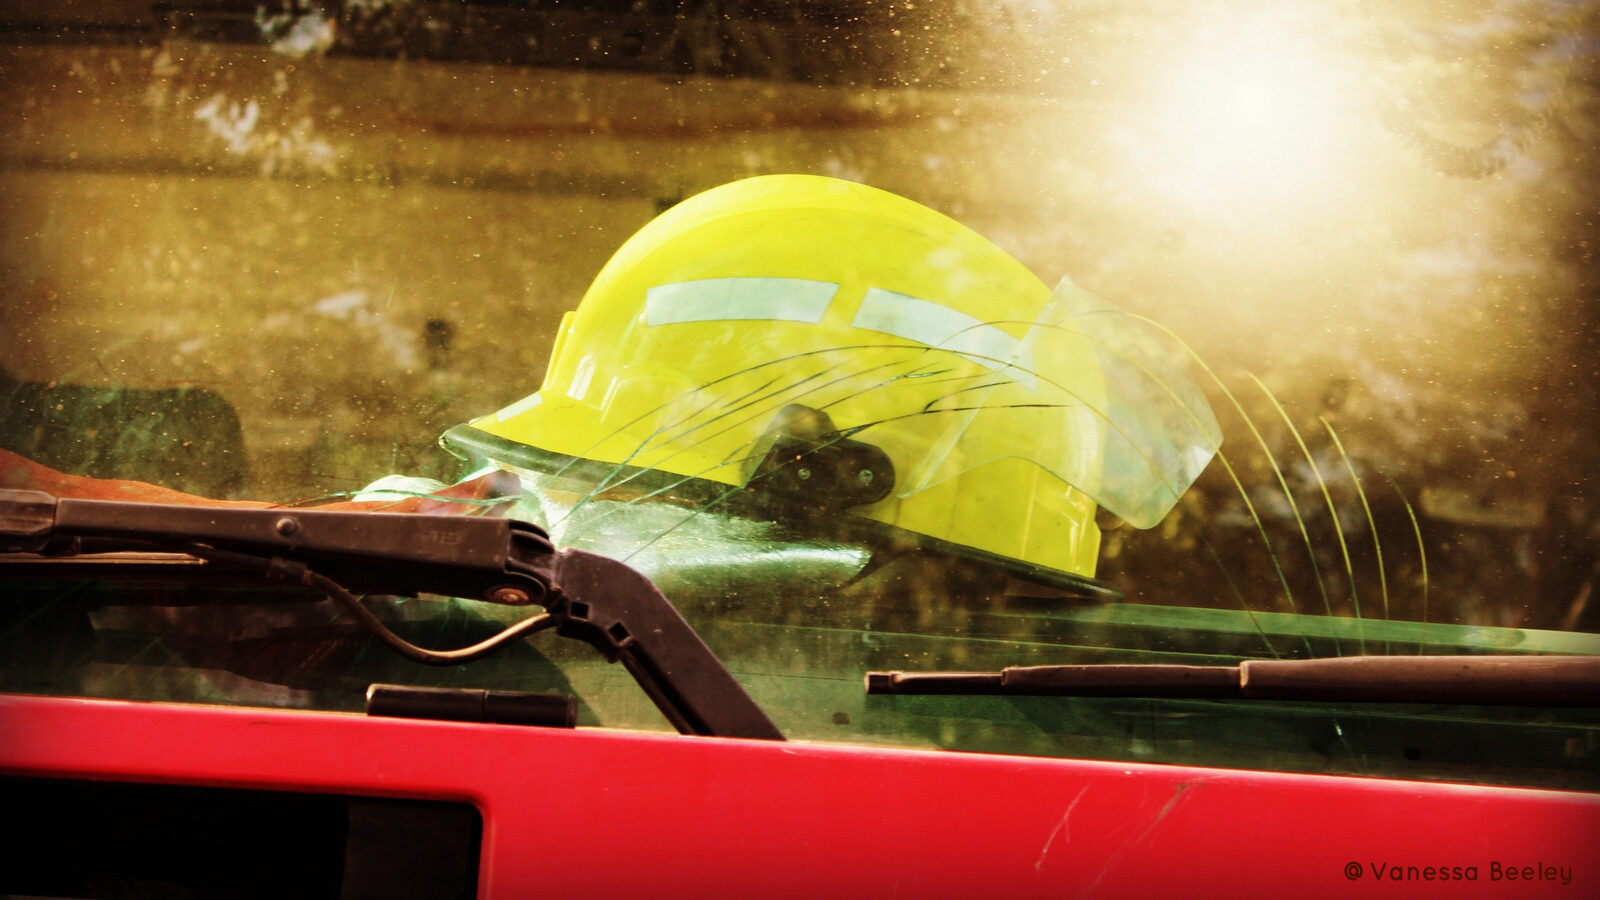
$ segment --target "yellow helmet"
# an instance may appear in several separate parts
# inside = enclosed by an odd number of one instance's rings
[[[447,447],[512,468],[579,478],[598,491],[630,490],[769,519],[878,532],[987,561],[1034,582],[1104,593],[1092,579],[1098,551],[1097,501],[1140,528],[1156,524],[1206,465],[1220,440],[1210,410],[1176,362],[1150,347],[1153,329],[1126,337],[1131,320],[1067,281],[1054,292],[1007,253],[961,224],[903,197],[850,182],[812,175],[754,177],[707,191],[669,209],[632,237],[603,268],[578,307],[563,320],[540,391],[446,434]]]

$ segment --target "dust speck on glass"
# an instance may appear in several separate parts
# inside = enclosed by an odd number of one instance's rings
[[[0,18],[0,448],[68,475],[147,482],[206,497],[298,505],[423,497],[495,471],[515,474],[515,496],[456,501],[462,511],[526,518],[566,545],[620,558],[654,580],[789,737],[1035,754],[1600,789],[1600,720],[1591,709],[1102,698],[864,695],[866,671],[982,671],[1065,662],[1199,663],[1350,655],[1600,654],[1600,411],[1599,10],[1574,3],[1394,4],[657,0],[199,0],[15,5]],[[666,729],[660,715],[619,668],[545,634],[469,665],[419,671],[381,648],[332,604],[275,595],[211,607],[128,599],[125,587],[28,580],[0,608],[0,690],[336,709],[358,708],[368,682],[391,681],[572,692],[583,724]],[[395,628],[439,647],[472,643],[527,613],[470,600],[368,597]]]

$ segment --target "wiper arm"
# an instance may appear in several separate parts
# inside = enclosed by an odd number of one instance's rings
[[[194,545],[262,557],[275,557],[303,563],[353,591],[407,595],[422,592],[511,603],[538,603],[551,583],[554,547],[540,528],[504,519],[410,514],[191,506],[57,498],[37,491],[0,490],[0,552],[28,552],[54,557],[116,551],[162,549],[179,553]]]
[[[1363,703],[1470,704],[1528,706],[1600,706],[1600,656],[1371,656],[1292,660],[1246,660],[1235,666],[1139,665],[1110,664],[1010,667],[998,672],[870,672],[865,680],[868,694],[939,694],[1228,699]]]
[[[159,549],[256,571],[259,576],[304,583],[343,601],[371,629],[385,628],[350,592],[408,595],[428,593],[515,605],[539,605],[547,614],[507,629],[514,638],[545,626],[594,646],[608,661],[620,661],[671,723],[685,734],[781,739],[782,734],[675,608],[646,577],[621,562],[576,549],[557,550],[542,528],[508,519],[393,513],[199,507],[60,498],[34,491],[0,490],[0,553],[26,554],[11,559],[27,561],[89,553]],[[37,575],[38,567],[22,566],[21,571]],[[150,567],[148,555],[136,564]]]

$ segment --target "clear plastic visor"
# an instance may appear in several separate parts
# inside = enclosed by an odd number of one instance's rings
[[[1156,524],[1169,512],[1218,451],[1222,434],[1207,400],[1187,372],[1192,352],[1160,324],[1120,310],[1065,280],[1055,290],[1051,301],[1007,356],[985,356],[935,347],[927,351],[926,371],[935,372],[941,356],[963,355],[981,366],[979,374],[951,375],[942,392],[898,422],[887,421],[862,429],[857,438],[873,442],[874,431],[900,432],[882,439],[893,458],[913,461],[899,475],[898,492],[907,496],[998,459],[1017,457],[1033,463],[1131,524],[1145,529]]]
[[[1065,280],[1033,321],[982,321],[966,316],[928,317],[925,301],[904,297],[906,309],[893,309],[894,297],[880,298],[872,316],[859,315],[848,331],[805,322],[795,327],[792,353],[773,353],[778,342],[750,343],[764,332],[747,322],[717,322],[723,340],[759,360],[693,386],[660,378],[683,355],[684,337],[670,326],[650,327],[598,407],[563,400],[552,410],[538,393],[484,421],[486,428],[537,446],[551,446],[557,437],[565,455],[617,465],[598,489],[626,486],[636,471],[649,470],[757,489],[772,430],[792,405],[824,413],[836,439],[867,443],[884,450],[894,465],[894,496],[904,499],[1002,459],[1023,459],[1137,527],[1150,528],[1167,514],[1217,452],[1221,434],[1208,403],[1188,374],[1189,350],[1160,325],[1121,311]],[[1011,492],[1039,490],[1035,483],[974,481],[973,490],[995,490],[999,502]]]

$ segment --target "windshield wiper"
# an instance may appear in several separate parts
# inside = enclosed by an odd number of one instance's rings
[[[999,672],[870,672],[865,679],[868,694],[1015,695],[1070,697],[1115,697],[1375,703],[1463,704],[1530,706],[1600,706],[1600,656],[1492,656],[1373,656],[1288,660],[1246,660],[1234,666],[1200,666],[1153,664],[1118,664],[1009,667]]]
[[[453,665],[479,657],[544,627],[591,644],[609,661],[620,661],[675,728],[686,734],[782,739],[777,728],[675,608],[646,577],[621,562],[576,549],[556,549],[542,528],[508,519],[393,513],[205,507],[58,498],[37,491],[0,490],[0,555],[0,577],[38,577],[44,569],[54,576],[103,577],[118,566],[192,576],[195,570],[213,570],[305,585],[336,599],[392,648],[420,662]],[[475,646],[455,651],[431,651],[400,640],[353,593],[407,596],[423,593],[545,608],[545,615],[534,616]],[[62,559],[96,559],[92,567],[57,566]],[[85,555],[145,551],[125,557]]]

